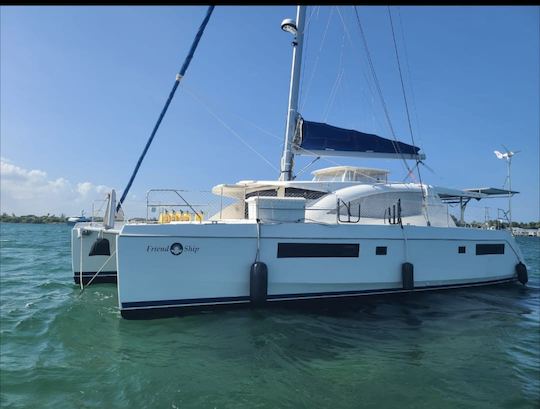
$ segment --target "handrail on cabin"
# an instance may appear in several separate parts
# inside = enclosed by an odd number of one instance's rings
[[[362,205],[358,204],[358,217],[354,218],[352,218],[351,211],[351,204],[350,200],[347,204],[344,200],[338,198],[337,205],[337,214],[338,222],[343,223],[357,223],[360,221],[361,217],[361,206]],[[347,210],[347,218],[346,220],[341,218],[341,208],[340,201]]]

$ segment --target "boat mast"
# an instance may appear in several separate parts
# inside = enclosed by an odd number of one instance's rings
[[[291,32],[295,36],[292,43],[293,47],[291,75],[286,127],[283,155],[281,159],[280,174],[279,180],[283,181],[292,179],[293,155],[291,147],[296,128],[300,79],[303,42],[306,6],[298,5],[297,12],[296,22],[287,19],[282,22],[281,28],[285,31]]]

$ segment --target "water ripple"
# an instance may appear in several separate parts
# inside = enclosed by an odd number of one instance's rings
[[[255,408],[359,408],[538,408],[540,392],[540,256],[536,239],[519,239],[530,270],[530,282],[526,288],[516,285],[375,298],[340,308],[329,306],[305,309],[238,310],[151,321],[127,321],[120,318],[117,306],[117,294],[115,285],[92,285],[82,294],[72,283],[68,226],[22,225],[3,224],[0,246],[0,342],[0,400],[2,407],[72,408],[76,407]]]

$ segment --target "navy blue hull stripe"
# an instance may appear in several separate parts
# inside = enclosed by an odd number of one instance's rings
[[[132,302],[122,303],[122,308],[132,308],[170,306],[180,306],[188,304],[203,304],[226,303],[230,303],[245,302],[249,301],[249,296],[242,296],[240,297],[229,297],[207,298],[186,299],[172,300],[145,301],[137,302]]]
[[[117,283],[117,277],[115,276],[103,276],[105,277],[97,276],[92,282],[92,284],[114,283]],[[84,285],[85,284],[89,283],[91,279],[90,277],[83,277],[82,281]],[[78,278],[74,278],[75,285],[76,284],[80,284],[80,279]]]
[[[103,271],[98,274],[98,277],[105,276],[117,276],[117,272],[115,271]],[[95,275],[97,273],[95,272],[83,272],[82,275],[84,277],[91,277]],[[78,278],[80,274],[78,272],[74,272],[74,277]]]
[[[109,283],[117,283],[117,275],[116,271],[101,271],[95,278],[92,282],[92,284]],[[82,272],[82,280],[83,284],[87,284],[94,276],[96,272]],[[81,281],[81,278],[78,272],[75,272],[73,277],[75,284],[79,285]]]
[[[432,290],[450,288],[460,288],[474,286],[478,286],[496,284],[508,282],[517,280],[514,278],[510,278],[506,279],[494,280],[470,283],[439,285],[415,287],[413,290],[405,290],[402,288],[376,289],[359,291],[331,292],[313,293],[284,294],[276,295],[270,295],[266,298],[270,301],[274,300],[287,299],[311,298],[318,297],[323,298],[330,297],[355,296],[356,295],[381,294],[416,291]]]
[[[517,280],[513,277],[504,279],[458,284],[439,285],[418,287],[412,290],[405,290],[401,288],[380,289],[357,291],[333,292],[309,293],[268,295],[267,301],[294,300],[321,298],[333,298],[352,296],[359,296],[373,294],[385,294],[431,290],[470,287],[505,283]],[[132,302],[121,303],[121,309],[164,307],[178,307],[192,305],[204,305],[234,303],[243,303],[251,301],[249,296],[242,296],[238,297],[229,297],[207,298],[164,300]]]

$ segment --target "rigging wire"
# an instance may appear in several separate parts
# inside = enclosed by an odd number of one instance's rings
[[[116,207],[116,211],[119,212],[137,174],[142,163],[166,113],[178,87],[190,64],[206,27],[213,12],[215,6],[208,6],[206,14],[200,25],[196,35],[192,42],[190,49],[186,57],[180,70],[176,75],[175,81],[163,108],[156,122],[136,165]]]
[[[280,170],[275,166],[265,157],[254,148],[243,138],[214,112],[212,109],[201,100],[193,93],[187,89],[185,90],[208,111],[223,127],[224,127],[232,134],[241,142],[253,152],[258,156],[274,170],[277,172]]]
[[[328,20],[326,25],[318,52],[316,58],[313,69],[309,78],[305,94],[303,94],[303,86],[301,89],[301,98],[300,111],[302,111],[307,101],[308,96],[317,70],[321,54],[324,47],[325,42],[330,24],[331,20],[333,14],[334,6],[332,6],[329,15]]]
[[[318,156],[314,159],[308,164],[300,170],[297,174],[293,176],[293,180],[294,180],[301,174],[310,167],[316,162],[322,158],[319,156]]]
[[[401,66],[397,45],[394,28],[392,15],[391,10],[389,5],[387,8],[389,17],[392,35],[395,54],[396,56],[397,65],[400,78],[401,87],[405,105],[408,125],[411,137],[412,143],[415,146],[414,136],[409,109],[409,107],[404,84]]]
[[[420,140],[419,139],[419,144],[423,146],[422,137],[420,131],[420,123],[417,110],[416,103],[416,99],[414,89],[411,84],[412,84],[412,78],[411,73],[408,56],[407,44],[405,40],[404,29],[403,24],[400,7],[397,7],[401,37],[402,41],[404,54],[405,58],[405,65],[407,73],[407,77],[409,80],[409,88],[411,96],[411,107],[414,114],[417,132],[416,134]],[[422,148],[425,153],[425,148],[423,147]]]
[[[341,81],[343,77],[344,73],[344,69],[341,69],[338,73],[338,74],[335,81],[330,93],[325,109],[323,115],[323,122],[327,122],[328,116],[333,106],[341,84]]]
[[[340,7],[336,7],[338,14],[339,17],[341,21],[343,29],[352,48],[355,45],[352,40],[349,30],[341,12],[339,8]],[[367,87],[371,95],[372,101],[375,99],[375,93],[369,77],[366,73],[364,69],[362,69],[362,73],[366,81]],[[364,68],[363,65],[362,68]]]
[[[243,121],[249,125],[275,139],[283,142],[283,138],[263,128],[229,108],[220,107],[222,111],[225,111]],[[195,91],[194,89],[186,84],[183,84],[184,89],[191,95],[196,97],[201,104],[209,107],[211,105],[208,101],[208,97],[202,97],[200,93]],[[340,167],[341,163],[332,160],[325,157],[320,157],[321,160]],[[298,147],[299,150],[304,151],[306,155],[315,156],[319,157],[316,153],[304,148]],[[377,178],[371,176],[362,172],[358,172],[366,177],[377,181]],[[214,106],[216,105],[215,101],[211,101]],[[298,176],[302,171],[295,175]],[[207,112],[210,109],[208,107]],[[222,124],[224,121],[222,118]],[[315,161],[311,162],[314,163]]]
[[[397,45],[391,10],[389,5],[387,8],[391,27],[392,35],[398,68],[400,79],[405,105],[407,115],[407,119],[412,141],[413,146],[417,146],[415,144],[414,137],[408,104],[403,78]],[[426,201],[426,194],[424,191],[424,187],[421,175],[420,167],[419,165],[423,162],[419,159],[416,159],[416,167],[419,179],[420,184],[420,188],[422,195],[422,201],[424,205],[425,210],[425,214],[428,226],[430,225],[430,221],[429,217],[428,208]]]
[[[355,11],[356,19],[358,28],[360,32],[363,45],[367,56],[370,69],[376,88],[379,98],[383,107],[384,112],[392,135],[395,142],[393,142],[394,148],[396,152],[400,155],[405,166],[408,172],[410,173],[411,169],[408,164],[402,153],[398,143],[394,129],[391,122],[389,113],[380,85],[374,66],[369,49],[362,25],[360,19],[358,11],[357,6],[353,6]]]
[[[403,96],[407,115],[407,120],[413,146],[415,146],[414,134],[411,121],[408,102],[405,90],[400,60],[398,51],[393,22],[390,6],[388,6],[387,9],[391,27],[393,41],[394,47],[397,63],[400,79]],[[421,168],[417,165],[422,162],[418,159],[416,160],[417,166],[416,166],[419,178],[420,185],[422,186],[422,181],[420,169]],[[425,198],[423,187],[421,190],[423,199],[425,200]]]
[[[233,111],[229,108],[225,108],[221,106],[220,108],[222,111],[226,111],[241,120],[265,134],[279,141],[283,141],[283,137],[281,137],[261,127],[255,123],[241,115]],[[182,84],[186,91],[196,96],[201,101],[208,106],[213,105],[214,107],[217,105],[215,101],[209,102],[209,97],[203,97],[200,92],[194,90],[194,88],[186,84]]]
[[[305,33],[304,37],[305,39],[304,51],[305,59],[307,59],[309,50],[309,43],[310,35],[309,35],[311,24],[312,19],[315,12],[316,7],[313,7],[307,17],[304,31]],[[300,82],[299,88],[300,94],[299,99],[302,99],[304,79],[306,68],[305,62],[301,67]]]
[[[343,62],[345,41],[345,33],[342,38],[341,50],[339,59],[338,72],[336,79],[333,85],[327,102],[325,108],[323,112],[323,121],[326,122],[331,109],[333,105],[339,89],[344,72],[344,66]]]
[[[411,84],[412,79],[408,56],[407,45],[405,40],[404,27],[400,7],[397,7],[401,37],[405,59],[405,65],[407,73],[407,77],[409,80],[409,87],[411,98],[411,107],[413,112],[417,130],[416,134],[419,139],[419,143],[424,151],[425,153],[425,148],[422,140],[422,136],[420,130],[420,122],[419,118],[418,113],[414,88]],[[440,178],[436,171],[429,166],[424,162],[420,160],[420,164],[430,172]]]
[[[301,95],[303,98],[300,105],[302,110],[306,103],[317,69],[321,53],[324,47],[327,34],[331,21],[332,14],[334,10],[334,6],[331,7],[328,18],[315,62],[315,66],[311,73],[305,94],[302,93],[304,88],[302,85]],[[344,74],[343,68],[338,74],[335,82],[332,88],[323,116],[326,119],[333,104]],[[412,174],[411,169],[403,156],[398,144],[395,142],[398,142],[387,109],[385,109],[386,119],[394,140],[392,143],[396,152],[401,156],[403,166],[406,170],[408,175]],[[354,46],[351,36],[341,13],[339,7],[335,7],[350,45]],[[371,66],[372,70],[371,73],[377,86],[379,98],[384,109],[386,104],[382,95],[376,74],[374,72],[373,66]],[[376,97],[371,84],[367,75],[362,71],[366,80],[372,100]],[[366,52],[370,60],[371,58],[367,42],[364,37]],[[338,163],[324,158],[327,162],[338,165]],[[302,149],[309,154],[313,154],[308,150]],[[363,33],[362,28],[360,33]],[[344,44],[341,45],[343,49]]]

